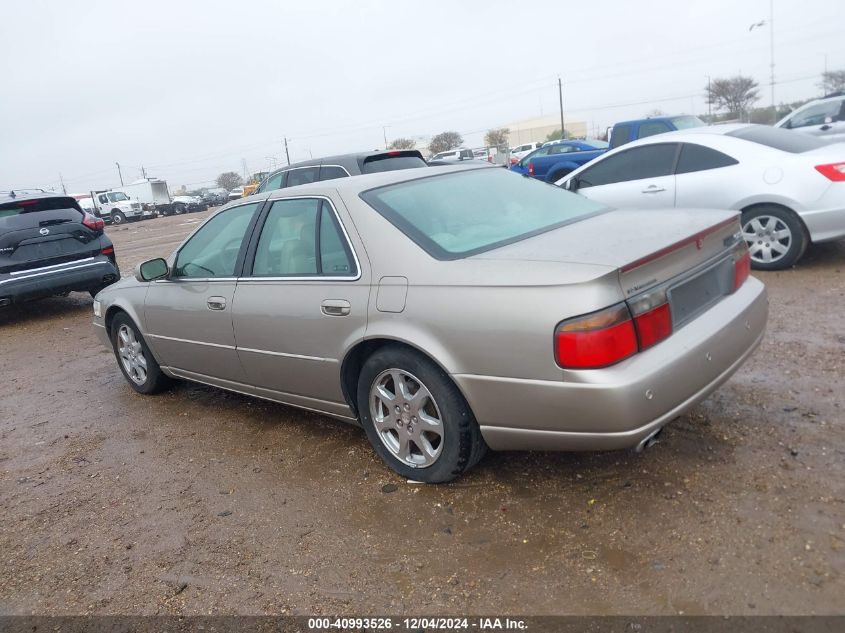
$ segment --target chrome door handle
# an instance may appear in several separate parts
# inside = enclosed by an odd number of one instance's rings
[[[351,310],[351,306],[349,302],[344,300],[324,300],[321,304],[321,309],[322,313],[328,316],[346,316],[350,314]]]
[[[207,307],[212,310],[225,310],[227,303],[225,297],[214,296],[207,299]]]
[[[666,189],[665,188],[657,187],[656,185],[652,185],[642,191],[642,193],[650,194],[651,193],[657,193],[666,191]]]
[[[823,124],[819,129],[823,131],[827,131],[827,130],[831,129],[832,126],[828,124]]]

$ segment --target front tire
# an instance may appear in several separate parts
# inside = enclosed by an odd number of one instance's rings
[[[358,380],[357,399],[360,418],[368,438],[377,453],[388,466],[403,477],[428,483],[439,483],[451,481],[476,464],[483,456],[487,448],[471,409],[447,374],[434,363],[419,353],[397,346],[387,346],[378,350],[365,361]]]
[[[116,210],[111,212],[111,220],[113,225],[121,225],[125,223],[127,219],[124,213],[120,211]]]
[[[160,392],[166,389],[172,384],[172,380],[163,373],[148,347],[139,330],[129,316],[124,313],[120,313],[114,317],[111,327],[111,337],[114,353],[121,371],[129,384],[136,392],[143,394],[152,394]]]
[[[781,270],[794,266],[804,253],[809,242],[809,237],[801,220],[791,211],[777,206],[763,205],[742,212],[742,235],[750,251],[752,268],[759,270]]]

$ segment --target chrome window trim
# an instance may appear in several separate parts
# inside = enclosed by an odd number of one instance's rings
[[[351,175],[347,169],[344,166],[335,164],[322,164],[324,165],[320,165],[321,171],[323,167],[335,167],[341,169],[345,172],[347,177],[351,177]]]
[[[324,195],[316,194],[312,195],[303,195],[268,198],[267,202],[271,204],[270,212],[274,203],[286,200],[317,199],[325,201],[331,208],[333,214],[341,229],[345,241],[352,255],[356,270],[356,276],[331,276],[315,274],[311,275],[289,276],[242,276],[237,279],[238,283],[255,282],[302,281],[338,281],[353,282],[361,279],[362,271],[359,259],[345,226],[335,206],[330,198]],[[254,265],[255,256],[254,254],[252,264]],[[276,191],[284,191],[283,188]]]
[[[249,348],[241,347],[237,347],[238,352],[247,352],[298,359],[325,362],[338,363],[338,359],[327,358],[296,354]]]

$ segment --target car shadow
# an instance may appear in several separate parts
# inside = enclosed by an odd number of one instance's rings
[[[845,240],[829,242],[818,244],[811,244],[807,249],[804,255],[798,263],[796,267],[803,268],[824,268],[840,266],[845,264]]]
[[[92,310],[92,299],[88,293],[73,292],[64,297],[58,296],[20,303],[0,308],[0,327],[11,326],[26,322],[35,323],[59,317],[76,317]]]

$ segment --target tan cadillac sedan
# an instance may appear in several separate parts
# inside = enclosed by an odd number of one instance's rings
[[[360,176],[284,189],[231,203],[209,218],[168,258],[143,262],[134,274],[98,293],[94,306],[96,329],[132,388],[147,395],[163,390],[175,379],[190,380],[323,413],[361,425],[381,459],[402,476],[429,482],[449,481],[477,463],[486,450],[599,450],[643,447],[668,423],[711,393],[739,367],[761,341],[767,317],[765,286],[749,276],[749,257],[735,212],[712,210],[616,210],[535,180],[496,168],[433,167]]]

